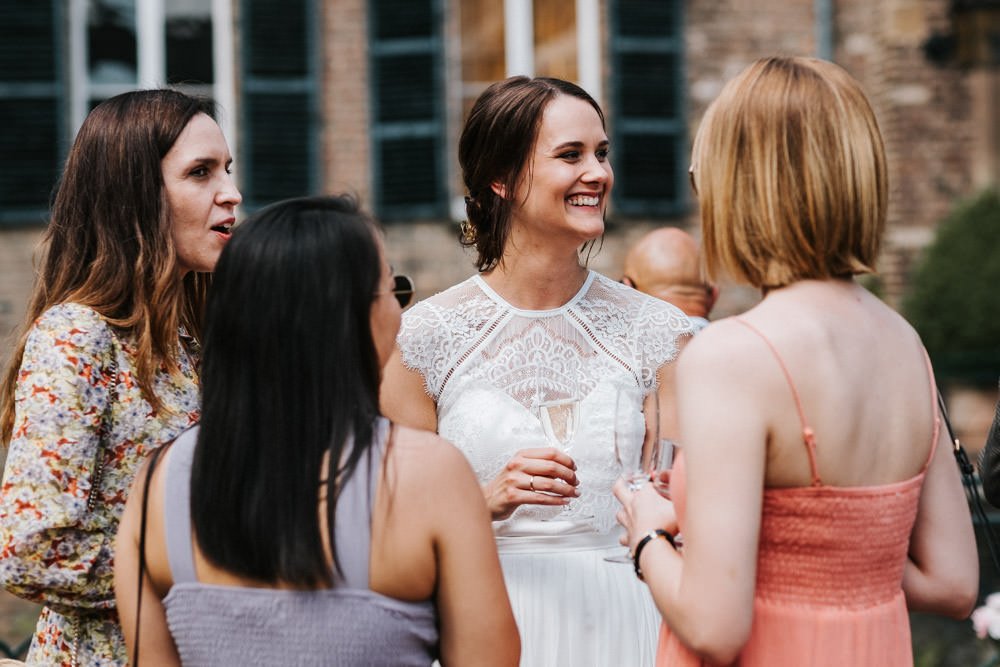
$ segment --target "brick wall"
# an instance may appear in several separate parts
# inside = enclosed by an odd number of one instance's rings
[[[351,192],[359,197],[367,209],[371,209],[371,197],[367,39],[366,9],[364,0],[326,0],[321,13],[323,22],[322,53],[324,58],[322,104],[324,119],[322,139],[322,151],[324,167],[323,188],[325,193]]]
[[[5,368],[11,350],[15,330],[20,328],[25,312],[33,276],[32,259],[35,248],[40,240],[42,232],[42,228],[0,229],[0,369]]]
[[[982,90],[991,80],[951,65],[935,66],[924,56],[923,45],[932,32],[946,33],[950,30],[947,0],[834,0],[834,60],[858,78],[872,102],[883,131],[890,169],[889,229],[880,266],[887,300],[896,305],[906,289],[907,277],[919,252],[933,237],[933,226],[961,199],[996,180],[996,140],[983,142],[984,125],[994,116],[992,96]],[[689,127],[693,136],[703,111],[727,80],[756,57],[775,54],[812,55],[815,51],[814,1],[796,0],[780,3],[752,3],[747,0],[689,1],[687,55],[690,103]]]
[[[856,76],[869,94],[883,128],[890,162],[890,227],[881,264],[888,300],[896,304],[919,250],[932,238],[934,225],[956,201],[997,178],[997,114],[993,108],[997,78],[930,64],[921,47],[933,31],[948,32],[948,0],[834,0],[834,59]],[[815,51],[814,1],[689,0],[687,11],[686,50],[690,136],[694,135],[703,111],[726,82],[756,57],[777,53],[810,55]],[[325,0],[321,17],[323,24],[323,191],[358,193],[366,208],[372,208],[365,0]],[[438,291],[472,274],[472,255],[458,246],[454,222],[395,224],[386,231],[390,261],[416,278],[420,297]],[[0,235],[0,336],[19,323],[30,280],[30,251],[40,230],[1,230]],[[675,224],[699,234],[696,211],[675,219],[636,221],[613,225],[591,266],[616,278],[620,274],[621,259],[629,244],[654,225]],[[756,295],[746,290],[725,285],[717,313],[737,312],[755,303]],[[457,39],[457,0],[445,13],[449,73],[454,74]],[[462,120],[449,111],[449,141],[453,143]],[[452,146],[447,162],[454,171],[456,160]]]

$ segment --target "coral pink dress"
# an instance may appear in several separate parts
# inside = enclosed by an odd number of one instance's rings
[[[823,485],[816,463],[814,434],[806,421],[795,386],[777,351],[760,332],[744,321],[734,318],[755,331],[768,344],[784,371],[798,407],[814,483],[809,487],[764,489],[751,636],[733,665],[837,667],[848,665],[877,665],[881,667],[911,667],[913,663],[909,620],[901,583],[922,482],[931,457],[916,476],[897,483],[860,487],[836,487]],[[710,664],[693,653],[663,623],[656,657],[658,666],[690,667]],[[682,532],[686,512],[685,501],[686,481],[683,452],[679,452],[671,480]],[[935,418],[933,443],[937,442],[940,423],[933,375],[928,361]]]

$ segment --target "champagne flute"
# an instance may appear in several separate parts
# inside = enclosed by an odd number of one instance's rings
[[[677,444],[675,441],[667,438],[661,438],[652,477],[654,487],[664,498],[671,499],[670,493],[669,474],[672,469],[675,451]]]
[[[578,395],[566,399],[546,402],[539,405],[539,417],[544,433],[551,446],[566,450],[573,439],[579,427],[580,417],[580,401]]]
[[[676,450],[679,446],[676,441],[666,438],[661,438],[656,457],[656,464],[652,476],[653,486],[663,498],[671,499],[670,480]],[[674,536],[674,546],[678,549],[683,546],[683,538],[679,533]]]
[[[579,387],[579,381],[574,377],[560,377],[559,387],[554,393],[559,397],[554,400],[538,401],[538,417],[549,445],[567,451],[579,427],[581,417]],[[541,391],[540,385],[541,373],[539,375],[536,391]]]
[[[580,382],[577,373],[546,373],[542,368],[536,368],[536,403],[538,418],[544,435],[550,446],[568,452],[579,428],[581,417],[581,407]],[[564,506],[554,511],[555,515],[563,514],[569,507]],[[547,521],[556,517],[541,517],[541,521]],[[560,478],[553,478],[556,483],[564,483]],[[559,495],[546,491],[539,492],[548,495]],[[541,400],[548,397],[553,400]]]
[[[659,411],[658,394],[654,389],[639,401],[635,391],[630,391],[623,388],[616,392],[614,416],[614,453],[621,477],[626,483],[629,490],[633,492],[637,491],[648,481],[658,455],[660,441],[659,434]],[[604,561],[620,563],[632,563],[631,557],[627,550],[625,554],[618,556],[606,556]]]

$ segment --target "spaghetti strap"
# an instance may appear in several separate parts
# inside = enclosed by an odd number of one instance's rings
[[[941,406],[939,402],[943,399],[938,391],[932,365],[928,354],[925,348],[921,345],[922,350],[928,372],[931,395],[931,402],[933,406],[934,424],[932,441],[928,458],[923,467],[922,472],[927,470],[934,455],[939,438],[940,429],[942,420],[941,415]]]
[[[822,481],[819,474],[816,458],[816,446],[815,433],[808,423],[796,388],[789,371],[777,350],[768,338],[755,326],[738,316],[734,316],[733,319],[757,334],[765,343],[774,355],[785,376],[792,393],[802,426],[803,441],[806,445],[809,458],[813,486],[822,486]]]

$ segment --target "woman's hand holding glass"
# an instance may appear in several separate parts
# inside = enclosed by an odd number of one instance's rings
[[[564,506],[579,495],[575,461],[567,453],[578,430],[581,419],[581,389],[577,373],[557,374],[539,364],[535,372],[533,408],[538,418],[541,430],[551,447],[541,447],[521,450],[507,463],[502,473],[484,487],[484,492],[494,520],[507,519],[518,506],[525,504],[548,506]]]
[[[572,458],[562,450],[554,447],[539,447],[520,450],[508,461],[501,473],[482,488],[494,521],[507,519],[519,505],[530,504],[549,506],[564,506],[579,495],[577,488],[579,481],[576,475],[576,466]]]
[[[652,530],[662,529],[675,536],[675,544],[678,539],[678,526],[675,509],[673,502],[661,496],[652,484],[644,486],[637,491],[631,491],[625,481],[620,479],[614,487],[614,493],[623,506],[615,516],[626,532],[621,538],[621,543],[629,548],[629,554],[633,553],[637,543]]]

